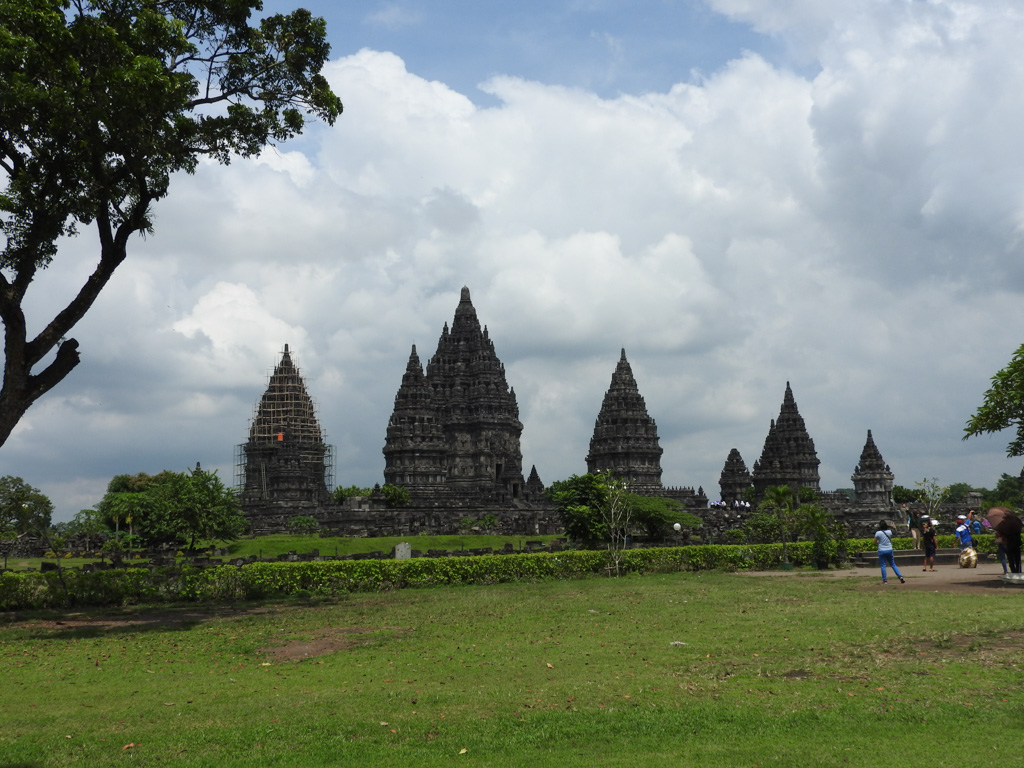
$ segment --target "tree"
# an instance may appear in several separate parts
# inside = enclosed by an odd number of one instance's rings
[[[135,535],[145,545],[180,544],[193,548],[198,540],[209,539],[232,540],[243,532],[247,524],[241,512],[240,504],[233,490],[226,488],[214,472],[206,472],[197,464],[195,469],[182,473],[164,471],[156,475],[139,474],[115,476],[108,486],[108,492],[97,506],[100,515],[114,532],[111,552],[121,551],[124,543],[133,542]]]
[[[791,487],[787,485],[769,486],[765,492],[764,498],[759,507],[763,511],[767,511],[775,515],[778,519],[782,545],[782,563],[788,563],[787,543],[790,537],[792,529],[796,523],[796,498]]]
[[[566,480],[553,482],[547,489],[548,498],[554,503],[561,518],[564,532],[571,541],[579,542],[590,549],[608,538],[607,525],[600,511],[607,499],[607,487],[603,477],[596,474],[588,473],[583,475],[574,475]]]
[[[27,483],[20,477],[5,476],[0,478],[0,539],[4,546],[4,568],[7,568],[7,560],[14,541],[24,535],[42,536],[49,530],[53,509],[51,501],[40,491]]]
[[[374,489],[368,488],[361,488],[354,485],[346,487],[337,487],[332,493],[332,499],[339,504],[348,498],[357,497],[368,497],[372,495]]]
[[[970,484],[959,482],[953,483],[946,487],[945,492],[942,498],[942,503],[959,503],[964,501],[968,493],[972,492],[974,489]]]
[[[600,473],[589,473],[584,475],[574,475],[566,480],[552,483],[547,492],[549,499],[554,502],[562,520],[564,531],[569,538],[591,548],[604,544],[608,547],[612,567],[618,575],[620,571],[621,553],[625,548],[627,539],[638,528],[642,528],[650,535],[663,535],[676,521],[687,528],[701,525],[700,519],[680,509],[678,503],[670,499],[642,496],[629,492],[627,483],[611,476]]]
[[[679,502],[671,498],[643,496],[631,493],[627,493],[627,501],[632,510],[632,517],[648,536],[656,538],[663,538],[670,529],[677,523],[684,528],[694,528],[701,527],[703,523],[700,518],[683,510]]]
[[[744,529],[745,537],[750,543],[763,544],[779,542],[782,538],[782,526],[779,516],[772,511],[759,510],[750,515],[745,524]]]
[[[391,484],[386,484],[381,487],[381,492],[384,497],[386,505],[390,508],[396,508],[406,505],[410,502],[411,498],[409,491],[404,487]]]
[[[177,474],[166,470],[156,475],[141,473],[130,475],[124,474],[115,476],[109,483],[107,492],[96,507],[101,519],[114,534],[114,538],[119,539],[124,535],[138,535],[143,543],[153,546],[178,541],[178,536],[169,510],[169,493],[165,487],[175,481]]]
[[[832,513],[826,510],[820,503],[804,503],[795,510],[796,524],[802,535],[812,542],[812,556],[819,567],[827,566],[828,562],[833,559],[839,546],[845,548],[846,536],[846,531],[843,525],[836,520]]]
[[[1024,456],[1024,344],[1016,350],[1008,365],[992,376],[990,388],[984,394],[982,404],[966,423],[963,440],[986,433],[995,433],[1012,426],[1016,426],[1016,437],[1007,445],[1007,457]]]
[[[922,495],[920,489],[909,489],[899,485],[893,485],[893,501],[898,504],[908,504],[920,501],[922,500]]]
[[[178,171],[193,172],[202,156],[227,164],[233,156],[251,157],[267,145],[297,136],[304,127],[303,111],[332,125],[343,107],[320,72],[329,55],[325,23],[305,10],[269,16],[251,25],[249,16],[263,8],[259,0],[0,0],[0,225],[0,316],[5,332],[3,384],[0,390],[0,446],[30,406],[69,374],[79,362],[78,340],[68,337],[126,257],[131,235],[151,233],[151,206],[168,194],[171,175]],[[94,228],[98,239],[99,261],[74,298],[48,322],[29,322],[25,314],[26,294],[38,271],[51,265],[62,237],[77,235],[81,226]],[[43,328],[29,339],[29,325]]]
[[[920,491],[920,502],[924,504],[926,513],[928,517],[935,517],[938,511],[939,506],[944,502],[948,491],[948,487],[939,485],[938,478],[923,478],[921,481],[915,482],[915,487]]]
[[[986,508],[994,506],[1005,506],[1017,510],[1024,509],[1024,477],[1002,473],[994,489],[983,491],[983,501]]]
[[[245,531],[247,525],[236,493],[223,485],[216,473],[203,470],[197,462],[196,468],[186,473],[176,474],[174,480],[164,488],[172,526],[178,539],[187,543],[187,549],[194,550],[197,542],[201,540],[232,541]]]
[[[56,526],[60,534],[69,538],[76,538],[81,537],[84,541],[86,550],[91,550],[92,539],[97,538],[108,530],[99,511],[95,509],[84,509],[79,511],[71,521]]]

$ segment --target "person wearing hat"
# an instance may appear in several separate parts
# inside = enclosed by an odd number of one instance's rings
[[[955,532],[960,550],[961,552],[968,548],[973,546],[973,541],[969,521],[965,515],[959,515],[957,518],[957,525]]]
[[[937,548],[936,532],[929,518],[922,517],[921,523],[922,527],[922,537],[924,552],[924,566],[922,570],[935,572],[934,560]]]

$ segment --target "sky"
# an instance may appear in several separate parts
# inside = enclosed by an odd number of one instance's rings
[[[130,243],[130,255],[75,333],[83,362],[30,410],[0,452],[0,475],[18,475],[50,496],[60,521],[98,502],[113,475],[203,466],[234,482],[236,451],[285,343],[303,373],[335,455],[335,485],[383,483],[385,429],[413,343],[426,363],[465,285],[519,399],[524,471],[535,465],[545,484],[582,472],[597,413],[623,347],[661,439],[663,482],[719,493],[718,478],[732,447],[752,469],[789,382],[820,459],[821,489],[848,488],[869,430],[900,486],[931,478],[992,488],[1002,473],[1020,474],[1022,461],[1004,455],[1010,432],[962,441],[963,429],[995,374],[1024,341],[1024,7],[1001,0],[548,0],[542,3],[362,2],[310,4],[326,20],[333,53],[325,73],[346,109],[333,127],[311,123],[302,137],[228,166],[204,162],[195,175],[173,178],[170,195],[154,207],[154,233]],[[97,260],[97,238],[87,230],[62,248],[27,300],[30,328],[39,329],[76,290]],[[266,2],[267,12],[291,10],[287,2]]]

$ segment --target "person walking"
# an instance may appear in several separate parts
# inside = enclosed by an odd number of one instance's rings
[[[900,583],[905,583],[905,581],[896,565],[894,560],[892,540],[894,534],[890,527],[885,520],[881,520],[878,525],[878,529],[874,535],[877,545],[877,554],[881,570],[882,581],[883,585],[887,583],[887,564],[893,571],[899,579]]]
[[[923,570],[935,571],[934,564],[934,560],[937,549],[937,543],[935,530],[928,519],[922,519],[921,523],[922,527],[922,536],[924,552],[924,565]]]

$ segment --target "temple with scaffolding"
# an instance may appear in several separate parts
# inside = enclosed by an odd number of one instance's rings
[[[313,513],[331,501],[330,490],[333,486],[333,446],[328,445],[316,415],[316,408],[286,343],[280,360],[270,376],[267,388],[254,410],[250,425],[248,441],[238,446],[236,452],[236,483],[243,509],[250,518],[266,515],[279,515],[286,509],[289,516]]]

